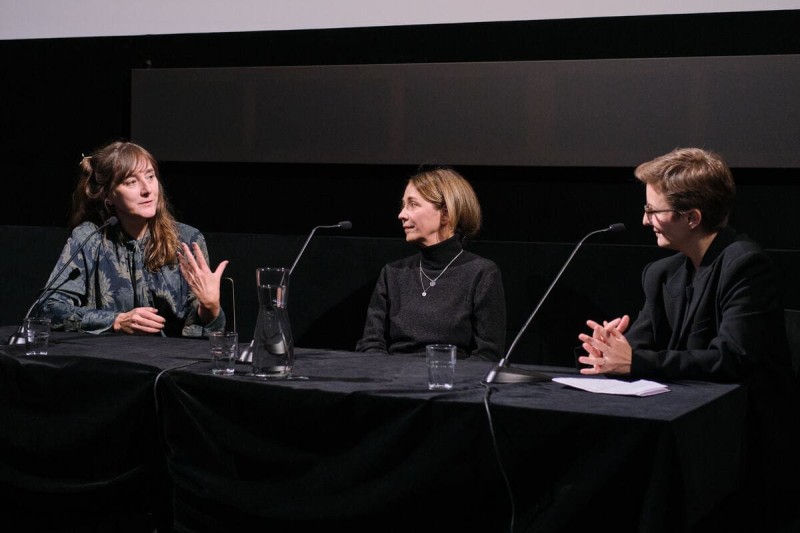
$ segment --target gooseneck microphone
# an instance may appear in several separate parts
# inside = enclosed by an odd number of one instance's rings
[[[118,223],[118,218],[115,216],[110,216],[102,225],[98,227],[88,235],[56,274],[40,293],[23,318],[23,324],[18,328],[17,332],[8,338],[8,345],[16,345],[25,344],[25,340],[24,321],[36,312],[58,288],[52,289],[68,266],[70,266],[77,255],[81,252],[88,240],[96,234],[105,229]],[[75,266],[68,276],[62,282],[59,287],[68,281],[76,279],[80,274],[80,270]]]
[[[506,354],[490,371],[484,379],[484,383],[524,383],[550,380],[549,376],[536,372],[509,366],[509,358],[518,341],[526,330],[543,303],[583,243],[590,237],[597,234],[607,232],[620,232],[625,230],[625,225],[621,223],[615,223],[606,228],[593,231],[588,234],[579,241],[566,261],[513,341]]]
[[[309,242],[317,229],[340,229],[347,230],[352,228],[352,223],[349,221],[342,221],[336,224],[325,226],[318,226],[313,228],[294,261],[294,262],[289,270],[289,275],[291,275],[300,258],[304,252]]]

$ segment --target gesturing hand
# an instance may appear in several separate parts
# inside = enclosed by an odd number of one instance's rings
[[[183,253],[178,254],[179,266],[181,273],[196,297],[199,304],[198,311],[200,318],[207,322],[215,318],[220,313],[220,280],[229,261],[223,260],[214,271],[210,269],[200,246],[194,242],[191,251],[187,243],[181,243]]]

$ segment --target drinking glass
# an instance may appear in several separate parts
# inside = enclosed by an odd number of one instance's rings
[[[238,354],[238,334],[235,332],[226,331],[224,332],[211,332],[209,336],[211,357],[213,365],[211,373],[225,375],[233,375],[235,372],[235,365]]]
[[[24,324],[25,333],[26,355],[47,355],[51,324],[50,318],[26,318]]]

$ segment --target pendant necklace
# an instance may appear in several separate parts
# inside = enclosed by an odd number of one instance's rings
[[[427,290],[436,285],[437,280],[441,277],[453,262],[463,253],[463,248],[444,268],[435,278],[431,278],[426,274],[422,268],[422,259],[420,259],[419,267],[420,277],[420,281],[422,289],[422,295],[423,297],[427,296]],[[423,275],[430,282],[429,286],[426,288],[423,281]]]

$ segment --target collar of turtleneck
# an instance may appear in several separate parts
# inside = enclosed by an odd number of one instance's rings
[[[456,234],[451,237],[432,246],[424,247],[420,249],[422,264],[423,268],[434,270],[441,270],[453,260],[456,255],[462,251],[463,246],[458,234]]]

